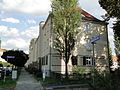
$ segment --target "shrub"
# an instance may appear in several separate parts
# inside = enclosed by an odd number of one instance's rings
[[[113,80],[114,78],[111,77],[113,76],[109,73],[104,72],[100,73],[97,71],[95,71],[94,74],[95,75],[91,78],[94,78],[94,84],[93,81],[89,82],[90,88],[89,90],[120,90],[120,85],[115,84]]]

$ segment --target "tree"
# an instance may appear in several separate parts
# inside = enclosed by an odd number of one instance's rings
[[[52,8],[53,12],[52,13],[53,27],[54,39],[55,37],[54,42],[54,48],[59,52],[60,56],[64,58],[65,62],[65,67],[66,67],[65,72],[66,80],[68,77],[68,69],[67,65],[70,58],[71,53],[74,48],[76,40],[76,35],[77,35],[79,31],[76,28],[80,26],[81,15],[80,12],[81,12],[80,8],[77,8],[78,2],[78,0],[53,0],[52,4]]]
[[[117,48],[115,48],[117,56],[119,57],[120,55],[120,46],[119,48],[120,44],[120,31],[119,33],[120,27],[120,13],[119,15],[120,9],[120,1],[118,0],[99,0],[99,2],[102,8],[106,10],[107,12],[108,13],[104,16],[106,16],[106,20],[109,20],[111,18],[116,18],[117,20],[113,27],[114,34],[115,40],[115,47]]]
[[[0,64],[0,67],[3,67],[3,64]]]
[[[113,28],[115,40],[114,42],[116,47],[115,50],[117,55],[119,56],[120,55],[120,30],[119,32],[120,28],[120,21],[118,21],[114,24]],[[120,57],[119,57],[119,58],[120,58]]]
[[[30,52],[33,48],[33,45],[36,39],[37,38],[32,38],[30,42],[29,49]]]
[[[119,15],[120,9],[120,1],[118,0],[99,0],[99,3],[103,9],[105,9],[107,12],[106,16],[110,18],[111,17],[115,17],[120,18],[120,13]]]
[[[109,43],[109,56],[108,54],[109,61],[110,73],[111,71],[111,67],[113,64],[112,54],[112,50],[110,46],[110,41]]]
[[[21,50],[9,50],[5,52],[4,52],[2,56],[1,57],[7,61],[7,62],[12,64],[16,66],[23,67],[25,63],[26,63],[28,59],[28,55],[26,54]]]

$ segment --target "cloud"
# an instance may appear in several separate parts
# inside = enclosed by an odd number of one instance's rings
[[[29,19],[27,22],[30,24],[36,24],[36,21],[32,19]]]
[[[7,28],[9,27],[1,25],[0,28],[0,33],[5,32],[9,29]]]
[[[106,12],[103,8],[102,10],[102,6],[101,8],[98,1],[100,0],[79,0],[79,3],[80,7],[86,11],[99,19],[103,19],[100,17],[106,13]],[[88,6],[88,4],[89,4],[89,5]]]
[[[21,31],[15,28],[10,28],[6,26],[0,26],[0,32],[2,39],[2,47],[5,49],[21,49],[27,52],[28,52],[29,48],[30,40],[33,38],[37,38],[39,33],[39,27],[38,26],[30,27],[25,30],[20,32]]]
[[[27,39],[29,39],[37,37],[39,33],[39,26],[33,26],[35,27],[31,27],[22,32],[21,31],[21,36]]]
[[[1,37],[8,38],[16,38],[20,36],[19,34],[19,30],[15,28],[9,28],[6,26],[0,26],[0,31]]]
[[[0,2],[0,9],[3,10],[10,12],[14,12],[19,13],[29,14],[39,16],[39,15],[44,16],[46,16],[47,13],[48,15],[48,13],[51,9],[51,4],[50,6],[51,2],[50,0],[2,0],[4,1]]]
[[[17,19],[13,18],[4,18],[6,19],[1,19],[1,21],[13,23],[19,23],[21,22]]]
[[[4,47],[11,48],[26,48],[27,46],[27,44],[25,40],[20,38],[16,38],[18,39],[10,39],[5,42],[3,42]]]

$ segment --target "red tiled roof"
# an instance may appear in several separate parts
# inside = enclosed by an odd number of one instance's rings
[[[90,21],[88,20],[100,22],[105,22],[103,21],[102,21],[96,18],[82,9],[80,7],[76,7],[77,10],[81,12],[81,14],[85,16],[86,17],[81,17],[85,20],[87,20]],[[45,23],[42,28],[45,28],[43,27],[47,24],[46,23],[50,17],[50,13],[46,21],[45,22]]]
[[[116,59],[117,61],[118,57],[116,56],[112,56],[112,59]]]
[[[81,12],[81,14],[82,14],[87,17],[91,18],[95,18],[95,17],[91,15],[79,7],[77,7],[77,10]]]
[[[0,49],[0,52],[4,52],[5,50],[4,49]]]

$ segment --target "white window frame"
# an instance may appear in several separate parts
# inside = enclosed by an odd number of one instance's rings
[[[83,61],[83,65],[88,66],[92,66],[93,64],[93,62],[92,57],[88,56],[84,56]]]
[[[92,66],[92,58],[90,57],[86,57],[86,66]]]

